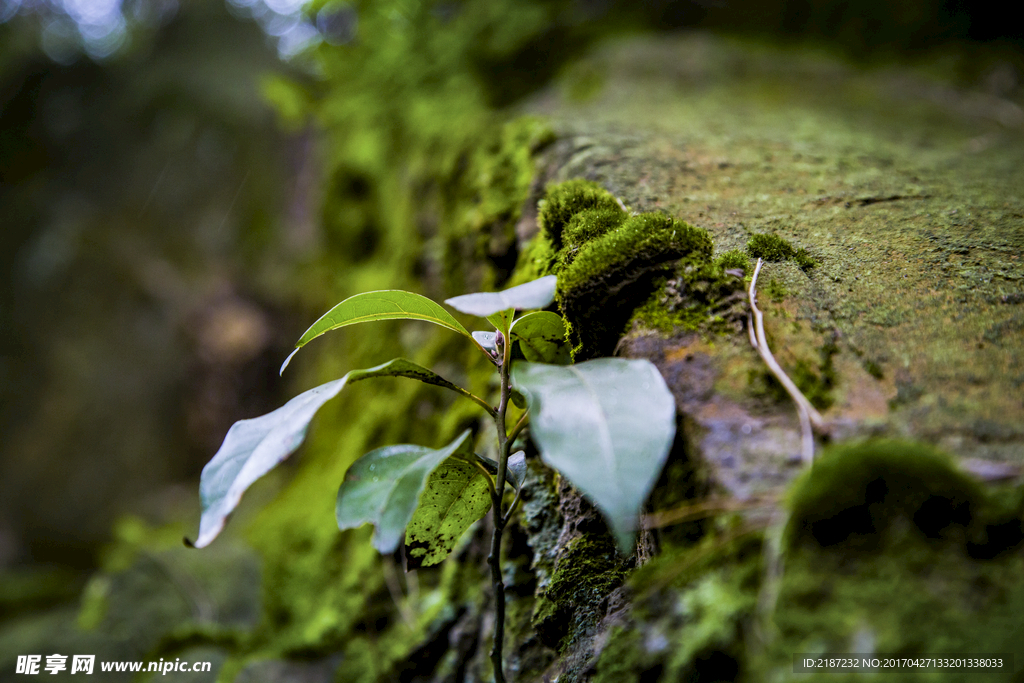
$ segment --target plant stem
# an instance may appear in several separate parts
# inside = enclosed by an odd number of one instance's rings
[[[502,535],[506,522],[502,509],[502,501],[506,479],[507,465],[511,443],[506,430],[506,413],[511,393],[509,377],[510,355],[510,344],[505,344],[500,369],[501,396],[495,421],[498,441],[498,469],[494,490],[492,494],[493,530],[491,549],[488,561],[490,567],[495,603],[495,616],[494,639],[490,655],[494,672],[495,683],[504,683],[502,650],[503,646],[505,606],[504,587],[500,563]]]

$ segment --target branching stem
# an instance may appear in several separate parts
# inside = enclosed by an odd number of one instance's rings
[[[510,344],[506,343],[503,348],[503,358],[499,368],[500,376],[500,400],[495,420],[498,442],[498,468],[495,485],[492,494],[493,531],[491,549],[488,561],[490,566],[495,604],[495,616],[494,639],[490,655],[494,672],[494,683],[505,683],[503,671],[503,658],[502,654],[504,633],[505,601],[503,577],[500,564],[501,556],[501,544],[504,528],[508,520],[502,509],[502,500],[505,486],[510,448],[512,442],[506,429],[506,414],[511,395],[509,372],[511,363]]]

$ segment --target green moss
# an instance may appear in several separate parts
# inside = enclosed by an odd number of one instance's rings
[[[793,257],[796,252],[792,245],[782,238],[773,234],[763,234],[759,233],[752,236],[748,241],[747,250],[752,257],[774,262],[786,260]]]
[[[737,250],[731,250],[721,254],[717,258],[717,265],[724,270],[742,269],[745,274],[749,269],[749,263],[747,255],[741,251]]]
[[[582,179],[576,179],[549,186],[539,206],[538,224],[542,232],[556,251],[561,249],[563,244],[562,235],[571,218],[579,212],[591,209],[600,209],[608,211],[622,210],[614,196],[595,182]]]
[[[608,640],[598,660],[593,683],[626,683],[647,680],[644,676],[649,667],[653,670],[660,662],[652,666],[651,657],[644,646],[642,633],[634,628],[614,626],[608,634]]]
[[[626,220],[627,214],[617,206],[613,208],[607,208],[587,209],[574,214],[565,226],[562,235],[563,246],[559,254],[559,266],[564,267],[570,265],[574,260],[579,251],[585,244],[606,234],[620,225]]]
[[[764,293],[774,302],[778,303],[784,300],[788,296],[789,292],[779,280],[773,278],[769,280],[763,290]]]
[[[747,251],[753,258],[761,258],[770,262],[775,262],[793,259],[804,271],[815,267],[817,263],[804,248],[796,249],[787,241],[775,234],[765,234],[759,233],[754,235],[748,240]]]
[[[746,317],[744,299],[744,281],[735,271],[745,271],[748,264],[745,256],[738,252],[728,252],[709,262],[703,258],[685,258],[680,261],[671,277],[659,280],[655,293],[634,313],[633,322],[642,327],[670,334],[677,329],[706,332],[721,332],[736,331],[734,323]]]
[[[574,358],[579,359],[611,354],[636,307],[648,299],[658,284],[658,277],[669,271],[684,257],[691,257],[691,264],[701,264],[710,257],[712,247],[710,238],[706,231],[662,214],[650,213],[631,217],[613,230],[581,246],[573,261],[559,271],[557,299],[567,325]]]
[[[598,535],[588,534],[579,537],[567,544],[562,551],[546,588],[536,603],[532,623],[543,642],[551,647],[562,647],[565,636],[580,629],[582,625],[594,626],[603,615],[601,605],[611,591],[623,583],[625,573],[621,560],[617,555],[613,539],[607,534]]]
[[[812,469],[795,483],[789,494],[789,506],[792,512],[788,534],[791,545],[812,544],[821,548],[841,544],[878,550],[891,533],[903,534],[907,530],[914,530],[920,539],[938,539],[953,533],[977,532],[984,522],[980,516],[986,498],[978,483],[956,468],[949,457],[926,444],[891,440],[876,440],[833,447],[824,453]]]

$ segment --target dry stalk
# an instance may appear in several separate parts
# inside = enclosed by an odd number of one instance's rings
[[[812,427],[820,430],[824,428],[824,421],[820,414],[784,371],[773,356],[767,343],[763,323],[763,314],[756,304],[756,283],[763,261],[759,258],[756,265],[748,293],[754,324],[753,329],[750,333],[751,342],[772,373],[784,388],[797,406],[801,426],[802,442],[802,456],[805,464],[810,465],[814,457],[814,438]]]

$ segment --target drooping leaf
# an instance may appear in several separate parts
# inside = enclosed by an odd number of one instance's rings
[[[549,305],[554,299],[556,284],[556,276],[551,275],[499,292],[474,293],[447,299],[445,303],[464,313],[481,317],[486,317],[503,310],[512,309],[522,310],[543,308]]]
[[[623,551],[628,552],[632,546],[641,508],[664,464],[675,434],[675,407],[674,400],[659,372],[650,361],[604,358],[568,366],[517,362],[512,369],[512,382],[527,398],[531,415],[530,432],[545,462],[558,470],[586,495],[602,512]]]
[[[514,489],[519,490],[524,483],[527,470],[525,455],[525,451],[517,451],[509,456],[507,464],[508,479],[510,484]]]
[[[469,434],[468,430],[442,449],[435,449],[414,445],[399,445],[380,448],[364,455],[349,468],[339,489],[336,506],[336,517],[339,528],[343,530],[358,527],[367,522],[373,523],[376,528],[372,544],[381,553],[392,553],[404,538],[405,530],[413,516],[429,476],[441,463],[464,447]]]
[[[351,371],[343,377],[300,394],[278,409],[260,417],[236,422],[229,430],[219,450],[202,471],[200,486],[202,510],[199,536],[194,545],[200,548],[206,546],[218,535],[247,488],[294,452],[303,441],[309,424],[316,412],[349,383],[373,377],[401,376],[448,388],[479,402],[475,396],[423,367],[404,359],[396,359],[373,368]]]
[[[457,457],[450,457],[439,465],[429,476],[416,509],[407,527],[405,539],[407,568],[412,569],[436,565],[445,559],[451,552],[458,540],[467,529],[490,510],[492,502],[487,477],[473,464]]]
[[[566,332],[564,322],[560,315],[546,311],[537,311],[525,315],[514,322],[511,329],[512,340],[518,340],[523,354],[528,361],[565,365],[570,363],[570,347],[566,340]]]
[[[383,290],[357,294],[339,303],[319,319],[304,333],[296,344],[296,348],[282,366],[281,373],[299,349],[315,338],[331,330],[358,323],[394,319],[407,319],[427,321],[457,332],[472,339],[472,335],[454,317],[438,304],[427,298],[415,293],[399,290]]]

